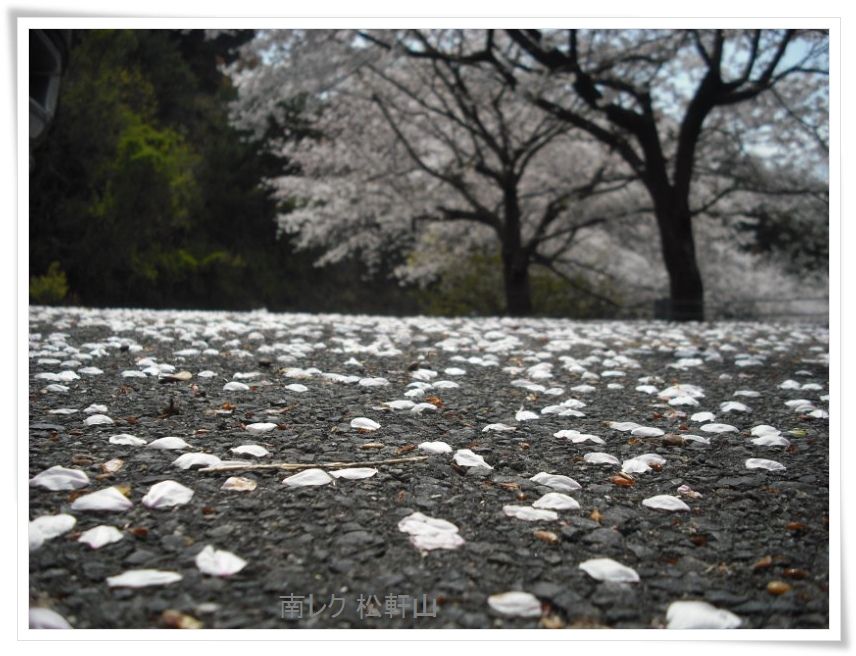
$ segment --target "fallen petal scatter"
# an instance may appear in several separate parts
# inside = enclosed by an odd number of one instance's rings
[[[829,623],[829,466],[838,462],[830,445],[829,329],[822,325],[765,321],[586,321],[525,317],[408,317],[251,311],[167,311],[30,306],[29,313],[29,462],[27,467],[29,578],[31,626],[84,629],[114,628],[535,628],[702,629],[825,628]],[[705,259],[710,294],[719,294],[715,260]],[[413,616],[424,592],[426,615]],[[348,611],[333,619],[342,597]]]

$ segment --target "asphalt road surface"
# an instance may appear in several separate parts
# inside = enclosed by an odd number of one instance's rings
[[[405,318],[30,308],[29,478],[62,466],[29,486],[29,519],[67,515],[31,524],[29,562],[31,624],[67,624],[75,628],[662,628],[681,625],[675,601],[696,601],[688,621],[751,628],[828,628],[829,541],[828,331],[821,327],[758,323],[678,324],[546,320]],[[151,487],[172,480],[194,493],[160,508]],[[282,483],[299,471],[257,467],[274,463],[302,464],[313,486]],[[116,510],[88,510],[87,494],[110,488],[115,490],[97,498]],[[96,549],[83,542],[100,525],[111,541]],[[148,444],[163,437],[182,438],[182,449],[155,449]],[[364,479],[336,476],[345,461]],[[598,575],[591,561],[624,566]],[[642,505],[657,496],[676,511]],[[231,477],[240,489],[223,489]]]

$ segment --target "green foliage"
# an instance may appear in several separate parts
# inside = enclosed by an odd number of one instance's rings
[[[218,65],[235,57],[231,49],[252,37],[253,31],[237,31],[208,41],[200,30],[77,30],[67,72],[62,81],[58,113],[49,138],[34,154],[36,166],[30,178],[30,274],[41,299],[70,296],[89,306],[195,307],[249,309],[264,306],[271,310],[413,312],[417,307],[407,291],[380,278],[367,281],[363,266],[352,261],[320,270],[312,265],[318,253],[294,253],[287,239],[278,239],[275,217],[282,208],[262,181],[288,170],[289,164],[229,125],[228,103],[236,93]],[[284,104],[281,121],[270,123],[265,140],[316,138],[302,114],[304,103],[299,99]],[[64,291],[47,292],[42,275],[53,261],[62,262],[67,276]]]
[[[432,316],[482,316],[503,314],[505,310],[501,261],[498,254],[475,253],[459,265],[444,274],[438,281],[417,293],[420,311]],[[567,280],[544,268],[532,266],[530,270],[530,285],[534,314],[540,316],[580,318],[600,318],[614,316],[617,308],[597,297],[603,297],[619,302],[616,290],[604,285],[595,286],[583,276],[573,277]]]
[[[50,264],[46,273],[39,276],[31,276],[29,283],[29,294],[30,302],[35,304],[48,305],[60,303],[65,299],[69,292],[66,273],[61,269],[59,262],[54,261]]]

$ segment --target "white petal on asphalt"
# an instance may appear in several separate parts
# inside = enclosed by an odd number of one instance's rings
[[[445,389],[459,389],[460,385],[453,381],[440,380],[442,381],[435,381],[433,384],[433,388],[442,390]]]
[[[694,490],[688,485],[683,484],[677,488],[677,492],[682,495],[686,496],[690,498],[702,498],[702,494]]]
[[[482,429],[482,432],[494,431],[499,432],[515,431],[516,428],[507,425],[503,423],[493,423],[489,424]]]
[[[533,508],[557,510],[575,510],[580,508],[579,504],[576,500],[569,496],[558,492],[551,492],[544,495],[531,504]]]
[[[166,450],[176,450],[186,448],[190,448],[190,445],[181,438],[174,436],[169,436],[160,438],[148,443],[147,448],[161,449]]]
[[[751,408],[748,406],[742,403],[734,401],[728,401],[720,404],[720,409],[722,413],[737,412],[746,413],[751,412]]]
[[[84,413],[90,415],[98,413],[106,413],[108,410],[107,406],[103,405],[96,404],[92,404],[83,410]]]
[[[639,437],[657,437],[661,436],[665,434],[665,432],[658,428],[641,426],[631,430],[631,435]]]
[[[263,457],[271,454],[264,446],[253,444],[245,444],[231,449],[231,452],[237,454],[247,454],[256,457]]]
[[[44,540],[52,539],[69,531],[76,525],[76,519],[74,516],[67,514],[59,514],[55,515],[48,515],[39,517],[29,522],[29,527],[31,531],[36,530]]]
[[[418,403],[413,406],[410,410],[411,414],[421,415],[426,410],[434,412],[439,408],[435,405],[430,403]]]
[[[790,441],[778,434],[767,433],[759,436],[750,441],[757,446],[772,447],[786,447],[790,445]]]
[[[507,516],[527,521],[549,521],[558,520],[558,514],[551,510],[533,508],[533,506],[505,505],[502,510]]]
[[[390,408],[394,410],[408,410],[414,407],[415,403],[412,401],[404,399],[382,403],[382,405]]]
[[[642,505],[649,508],[674,512],[681,511],[689,511],[690,507],[683,501],[677,497],[669,495],[659,495],[647,498],[642,501]]]
[[[30,480],[30,486],[35,486],[44,488],[53,491],[78,489],[89,485],[90,481],[86,473],[80,470],[68,468],[57,465],[41,472]]]
[[[307,469],[284,479],[282,483],[290,487],[319,486],[328,484],[334,479],[323,470],[315,468],[316,469]]]
[[[695,435],[691,434],[681,433],[680,436],[686,441],[690,441],[699,443],[704,444],[710,444],[710,438]]]
[[[567,476],[555,474],[550,474],[546,472],[540,472],[529,479],[534,482],[560,491],[572,491],[580,489],[582,486],[575,480]]]
[[[306,393],[309,389],[308,387],[302,384],[296,383],[285,385],[285,389],[295,393]]]
[[[597,436],[589,434],[584,434],[572,429],[568,429],[566,430],[561,430],[553,434],[556,438],[564,438],[569,440],[573,443],[581,443],[586,441],[590,441],[597,444],[605,444],[604,440]]]
[[[780,463],[772,460],[755,458],[750,458],[745,461],[745,467],[748,469],[763,469],[773,471],[779,471],[784,470],[787,468]]]
[[[133,507],[133,503],[115,487],[111,487],[78,497],[71,505],[71,509],[77,511],[123,512]]]
[[[732,432],[738,432],[738,429],[732,425],[720,423],[709,423],[701,426],[700,429],[705,432],[719,433]]]
[[[123,539],[123,533],[114,526],[104,525],[99,525],[88,530],[81,534],[77,541],[87,544],[93,549],[97,549],[112,543],[117,542]]]
[[[459,449],[454,454],[453,459],[456,464],[466,467],[483,467],[489,469],[494,469],[489,465],[488,465],[482,456],[476,454],[469,449]]]
[[[113,419],[108,416],[101,414],[94,414],[87,417],[84,421],[85,425],[89,426],[100,425],[110,425],[114,423]]]
[[[598,581],[635,583],[640,581],[638,573],[631,568],[609,558],[597,558],[588,560],[580,564],[579,568]]]
[[[616,457],[606,453],[598,452],[591,452],[584,455],[583,460],[590,464],[598,464],[619,465],[620,461]]]
[[[671,406],[698,406],[699,402],[693,397],[689,396],[676,396],[669,399],[668,404]]]
[[[741,618],[727,610],[717,608],[706,602],[700,601],[677,601],[671,603],[666,612],[667,629],[736,629],[742,624]]]
[[[247,391],[251,388],[247,384],[236,381],[230,381],[223,386],[223,391]]]
[[[448,444],[442,441],[433,441],[431,442],[423,442],[418,445],[418,449],[427,453],[436,454],[452,453],[452,447]]]
[[[343,478],[349,480],[358,480],[372,477],[378,473],[377,469],[365,467],[356,467],[354,468],[347,468],[336,470],[331,470],[328,474],[334,478]]]
[[[704,411],[706,412],[702,412],[694,413],[689,419],[694,422],[709,422],[715,420],[715,415],[711,412]]]
[[[31,607],[29,610],[29,628],[32,629],[74,629],[63,616],[51,609],[47,608]]]
[[[517,591],[513,591],[492,595],[488,597],[488,605],[495,611],[505,616],[527,618],[540,617],[542,613],[542,609],[540,601],[533,595],[529,593]]]
[[[252,479],[244,477],[229,477],[220,488],[224,490],[237,491],[251,491],[256,489],[257,485],[256,481]]]
[[[446,549],[454,549],[464,544],[463,538],[459,535],[457,526],[446,520],[430,517],[419,512],[415,512],[401,519],[398,524],[399,530],[410,535],[410,540],[413,545],[421,550]]]
[[[165,571],[150,569],[135,569],[128,570],[119,575],[107,578],[108,587],[125,587],[136,588],[160,585],[165,585],[176,582],[182,579],[182,576],[176,572]]]
[[[515,415],[515,420],[519,422],[526,421],[534,420],[539,418],[539,415],[531,411],[520,408]]]
[[[273,430],[277,428],[277,424],[273,423],[254,423],[248,425],[245,427],[247,431],[253,434],[260,434],[268,432]]]
[[[178,468],[186,470],[195,467],[203,467],[216,466],[221,464],[221,459],[215,455],[203,453],[185,453],[174,460],[172,464]]]
[[[608,426],[613,429],[623,432],[631,431],[641,427],[640,425],[633,422],[608,422]]]
[[[143,446],[147,444],[146,440],[129,434],[118,434],[116,435],[110,436],[109,440],[110,444],[128,446]]]
[[[377,422],[365,417],[358,417],[351,420],[350,424],[351,428],[367,431],[373,431],[378,430],[381,426]]]
[[[651,469],[650,465],[646,462],[637,458],[623,460],[621,471],[627,474],[634,474],[649,472]]]
[[[196,565],[200,571],[206,574],[223,577],[230,576],[242,570],[247,565],[246,561],[232,553],[224,550],[217,550],[211,545],[207,545],[198,553],[195,559]]]
[[[772,426],[768,425],[759,425],[751,428],[750,434],[754,436],[759,436],[771,434],[772,435],[779,435],[781,431]]]
[[[142,499],[142,503],[148,508],[157,509],[169,508],[186,504],[194,496],[194,491],[175,481],[170,480],[166,480],[153,485]]]

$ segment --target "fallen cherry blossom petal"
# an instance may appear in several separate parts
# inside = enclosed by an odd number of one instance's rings
[[[527,521],[540,521],[545,520],[547,521],[558,520],[558,514],[551,510],[533,508],[532,506],[505,505],[502,510],[507,516]]]
[[[247,431],[253,434],[260,434],[268,432],[273,430],[277,428],[277,424],[271,423],[254,423],[248,425],[245,427]]]
[[[705,424],[700,427],[700,430],[707,432],[717,433],[734,432],[738,432],[737,428],[731,425],[719,423],[708,423],[710,424]]]
[[[558,492],[551,492],[544,495],[531,504],[533,508],[557,510],[572,510],[579,509],[580,505],[576,500],[569,496]]]
[[[150,569],[135,569],[128,570],[119,575],[107,578],[107,583],[109,587],[125,587],[136,588],[159,585],[165,585],[181,580],[182,576],[176,572],[165,571]]]
[[[594,558],[579,564],[579,568],[596,580],[601,581],[634,583],[640,581],[638,573],[633,569],[609,558]]]
[[[358,480],[372,477],[378,473],[377,469],[365,467],[356,467],[354,468],[347,468],[336,470],[331,470],[328,474],[334,478],[341,478],[349,480]]]
[[[257,488],[257,482],[252,479],[244,477],[229,477],[220,488],[224,490],[239,491],[251,491]]]
[[[691,511],[690,507],[678,497],[667,495],[657,495],[652,497],[647,498],[642,501],[642,505],[649,508],[674,512],[679,511]]]
[[[221,464],[221,459],[215,455],[203,453],[185,453],[174,460],[172,464],[175,466],[185,470],[195,467],[201,467],[216,466]]]
[[[55,611],[49,608],[31,607],[29,610],[29,629],[72,629],[73,628],[64,617]]]
[[[68,468],[57,465],[44,470],[29,481],[30,486],[35,486],[54,491],[79,489],[90,484],[90,481],[86,473],[80,470]]]
[[[324,471],[320,469],[315,468],[305,470],[284,479],[282,483],[290,487],[319,486],[328,484],[333,481],[332,477]]]
[[[476,454],[469,449],[459,449],[454,454],[453,459],[456,464],[466,467],[483,467],[489,469],[494,469],[489,465],[488,465],[482,456]]]
[[[160,438],[148,443],[147,448],[170,450],[176,450],[186,448],[190,448],[189,444],[181,438],[174,436],[168,436],[166,437]]]
[[[353,419],[350,423],[351,428],[367,431],[373,431],[378,430],[381,426],[376,422],[368,418],[362,417],[358,417]]]
[[[677,601],[671,603],[666,612],[667,629],[733,629],[739,627],[743,621],[736,615],[726,610],[717,608],[706,602],[700,601]]]
[[[482,429],[482,432],[495,431],[499,432],[514,431],[517,429],[502,423],[493,423],[489,424]]]
[[[186,504],[194,496],[194,491],[175,481],[170,480],[166,480],[153,485],[142,499],[142,503],[148,508],[157,509],[169,508]]]
[[[93,414],[88,417],[84,420],[84,424],[88,426],[103,425],[110,425],[114,423],[113,419],[108,416],[101,414]]]
[[[540,601],[533,595],[526,592],[512,591],[499,594],[492,595],[488,597],[488,605],[495,611],[503,615],[514,617],[532,618],[541,616],[542,610]]]
[[[71,510],[84,511],[123,512],[133,507],[133,503],[115,487],[111,487],[78,497],[71,505]]]
[[[59,514],[55,515],[48,515],[39,517],[29,522],[29,529],[37,531],[43,540],[50,540],[71,530],[76,525],[76,518],[68,514]]]
[[[641,426],[631,430],[631,435],[639,437],[658,437],[664,435],[666,431],[653,427],[649,427]]]
[[[109,440],[110,444],[128,446],[143,446],[147,444],[146,440],[129,434],[118,434],[116,435],[110,436]]]
[[[582,487],[578,482],[571,478],[563,475],[551,474],[544,472],[540,472],[529,479],[534,482],[561,491],[572,491],[580,489]]]
[[[399,521],[398,528],[401,532],[409,534],[411,543],[416,547],[422,550],[429,551],[435,549],[455,549],[465,543],[463,539],[459,534],[457,526],[446,520],[430,517],[419,512],[415,512]]]
[[[745,461],[745,467],[748,469],[763,469],[773,471],[779,471],[784,470],[787,468],[780,463],[772,460],[755,458],[750,458]]]
[[[252,444],[247,444],[232,448],[230,452],[237,454],[247,454],[256,457],[263,457],[271,454],[264,446]]]
[[[597,452],[586,453],[583,458],[586,463],[593,464],[600,464],[619,465],[620,461],[616,457],[606,453]]]
[[[452,447],[445,442],[441,441],[434,441],[432,442],[424,442],[418,445],[418,450],[434,454],[443,454],[452,452]]]
[[[81,534],[78,541],[86,544],[93,549],[97,549],[109,544],[123,540],[123,533],[114,526],[106,525],[99,525],[88,530]]]
[[[212,545],[207,545],[198,553],[195,559],[195,563],[197,567],[202,573],[214,576],[227,577],[239,572],[247,565],[246,561],[232,553],[224,550],[216,550]]]

